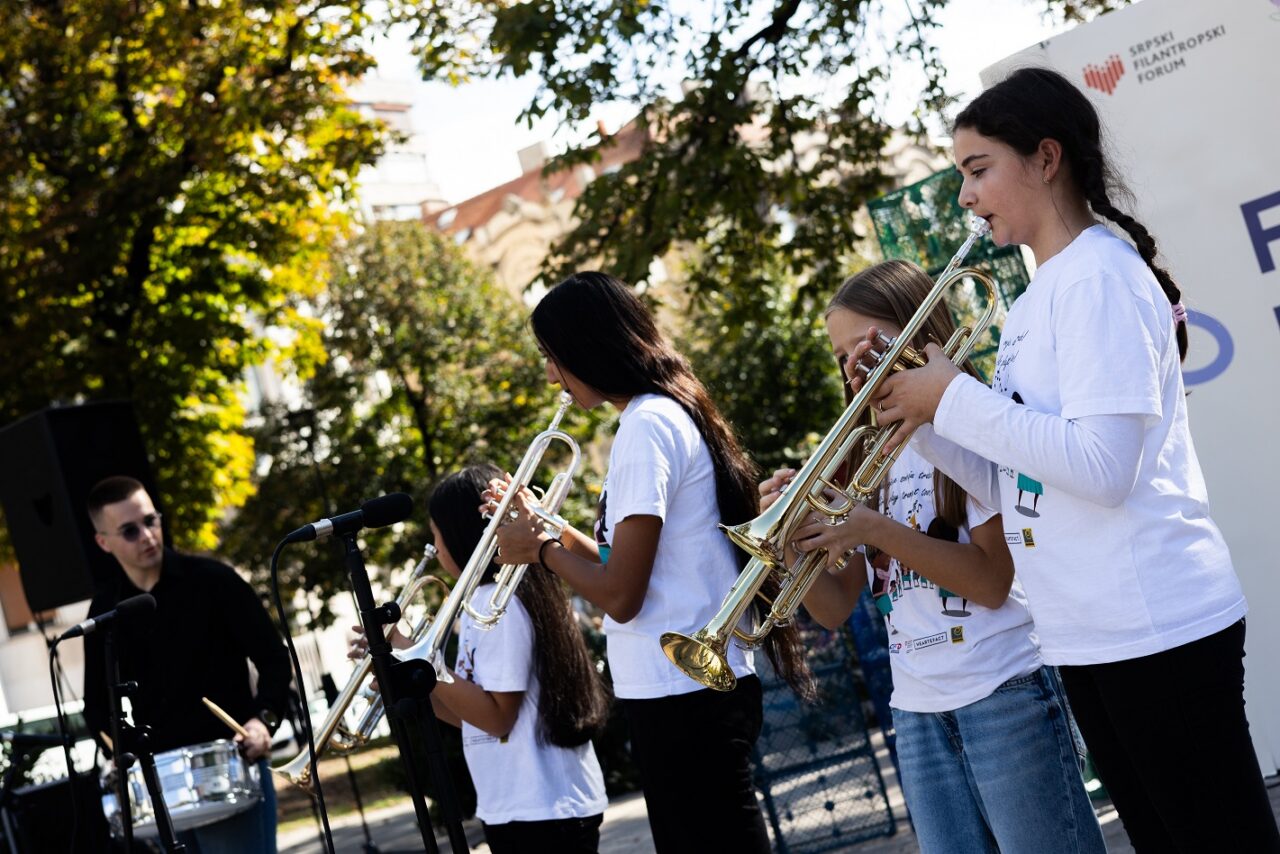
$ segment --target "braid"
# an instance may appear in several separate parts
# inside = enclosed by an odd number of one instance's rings
[[[1094,146],[1092,151],[1081,152],[1074,160],[1079,173],[1079,182],[1087,201],[1094,212],[1110,220],[1123,228],[1133,241],[1139,253],[1157,280],[1171,305],[1175,305],[1181,301],[1181,291],[1168,272],[1155,261],[1158,251],[1154,236],[1136,219],[1117,208],[1112,202],[1107,191],[1108,177],[1106,165],[1100,151]],[[1188,336],[1185,323],[1176,323],[1175,330],[1180,358],[1185,359],[1188,347]]]

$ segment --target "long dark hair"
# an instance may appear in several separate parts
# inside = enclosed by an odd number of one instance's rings
[[[665,339],[648,310],[624,282],[601,272],[577,272],[551,289],[536,306],[531,317],[533,331],[546,355],[594,390],[607,397],[632,397],[643,394],[659,394],[671,398],[690,416],[707,445],[713,462],[719,515],[723,524],[739,524],[757,515],[756,468],[748,458],[728,424],[685,359]],[[791,627],[771,631],[765,649],[775,669],[801,697],[808,699],[816,694],[797,630]],[[761,591],[772,599],[776,588]],[[737,552],[743,565],[747,555]]]
[[[536,566],[529,567],[515,593],[530,617],[534,639],[534,664],[539,683],[539,707],[538,737],[543,743],[573,748],[590,740],[604,728],[612,699],[591,659],[562,584],[553,574]],[[440,532],[449,553],[462,567],[476,547],[487,524],[478,511],[482,493],[490,479],[502,477],[502,472],[494,465],[482,464],[465,468],[441,480],[430,497],[429,513]],[[499,567],[491,562],[484,573],[483,582],[492,581]]]
[[[1181,291],[1167,271],[1156,263],[1157,247],[1154,237],[1140,222],[1115,206],[1110,195],[1125,192],[1109,165],[1103,151],[1100,120],[1094,107],[1084,94],[1061,74],[1046,68],[1028,67],[1017,70],[973,100],[956,118],[955,129],[970,128],[985,137],[1001,141],[1024,156],[1031,155],[1046,138],[1061,143],[1069,174],[1094,212],[1114,222],[1126,231],[1172,304],[1180,303]],[[1176,333],[1180,356],[1185,359],[1188,342],[1186,324],[1177,323]]]
[[[839,309],[845,309],[875,319],[893,322],[900,328],[905,327],[934,285],[926,272],[915,264],[900,260],[891,260],[870,267],[846,279],[829,302],[826,313]],[[956,529],[963,527],[967,521],[966,492],[936,467],[933,474],[935,514]],[[939,303],[910,344],[921,352],[929,341],[946,342],[955,331],[955,324],[946,306]],[[865,458],[865,451],[859,445],[851,454],[849,465],[851,473]],[[961,369],[973,376],[979,376],[967,359]],[[885,501],[888,486],[887,481],[881,491],[881,507]],[[845,388],[846,403],[852,400],[852,395],[846,383]],[[864,421],[870,422],[870,411],[864,415]]]

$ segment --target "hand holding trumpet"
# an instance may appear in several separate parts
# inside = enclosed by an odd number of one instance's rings
[[[928,361],[924,367],[899,372],[885,380],[880,386],[872,404],[880,424],[902,423],[881,450],[883,456],[891,453],[920,426],[933,421],[945,391],[952,381],[963,372],[936,343],[928,343],[923,352]],[[885,346],[878,338],[881,331],[874,325],[867,330],[866,339],[857,344],[845,364],[849,387],[855,395],[863,385],[866,376],[876,363],[873,353],[880,353]],[[866,370],[857,370],[860,365]]]
[[[498,548],[495,558],[498,563],[506,565],[532,564],[538,562],[538,551],[544,541],[552,538],[537,515],[532,510],[539,504],[531,489],[525,488],[511,500],[507,509],[507,518],[503,519],[496,532]],[[482,495],[484,501],[480,509],[482,513],[491,514],[496,511],[511,481],[511,476],[507,475],[504,479],[492,479]]]

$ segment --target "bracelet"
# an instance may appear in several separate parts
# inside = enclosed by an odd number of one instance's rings
[[[564,545],[559,538],[551,538],[542,542],[538,550],[538,563],[547,569],[547,565],[544,556],[545,549],[553,543],[564,549]]]

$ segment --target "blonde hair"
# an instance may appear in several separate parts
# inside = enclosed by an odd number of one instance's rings
[[[829,302],[826,312],[827,317],[836,309],[845,309],[871,318],[892,322],[900,328],[905,327],[926,298],[934,283],[923,269],[911,262],[891,260],[870,267],[846,279]],[[936,515],[957,529],[965,525],[967,519],[966,494],[957,484],[935,468],[934,475],[934,502]],[[955,331],[955,323],[945,305],[939,303],[910,344],[921,352],[929,341],[945,343]],[[866,457],[861,447],[853,449],[848,464],[848,473],[852,473]],[[967,360],[960,368],[973,376],[979,376]],[[887,482],[881,491],[880,504],[882,508],[887,498]],[[853,399],[850,390],[845,386],[846,401]],[[864,417],[867,423],[870,419],[869,411]]]

